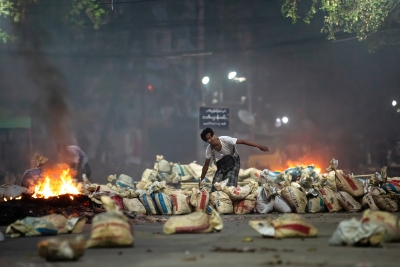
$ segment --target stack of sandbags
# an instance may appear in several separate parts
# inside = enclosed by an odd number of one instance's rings
[[[226,186],[228,179],[227,179],[219,183],[215,183],[214,186],[217,190],[217,191],[211,193],[210,196],[211,203],[216,209],[219,213],[224,214],[229,214],[234,212],[237,214],[245,214],[252,213],[254,209],[257,195],[256,191],[258,188],[258,183],[253,181],[246,185],[242,187]]]

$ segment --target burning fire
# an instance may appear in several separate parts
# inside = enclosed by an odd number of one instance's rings
[[[31,196],[34,198],[44,198],[46,199],[53,196],[58,196],[64,194],[81,194],[75,183],[70,173],[70,169],[65,170],[61,170],[61,174],[57,175],[57,171],[46,171],[46,175],[44,179],[37,184],[34,189],[34,194]]]

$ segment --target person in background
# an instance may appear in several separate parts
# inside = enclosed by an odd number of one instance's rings
[[[62,161],[68,165],[70,166],[70,168],[76,171],[74,178],[78,180],[78,181],[82,181],[82,174],[85,174],[87,178],[89,178],[91,173],[91,171],[90,167],[88,163],[88,157],[85,152],[84,152],[77,146],[72,145],[68,146],[62,145],[58,145],[57,148],[60,155]]]
[[[222,136],[218,137],[214,135],[214,131],[210,128],[205,128],[202,132],[200,136],[203,141],[209,144],[206,149],[206,159],[202,169],[202,173],[200,179],[200,183],[204,179],[210,165],[211,157],[215,162],[215,157],[214,153],[217,152],[223,155],[223,156],[230,155],[233,157],[235,164],[231,170],[224,174],[221,170],[217,169],[213,179],[211,191],[215,191],[214,182],[220,182],[223,180],[228,179],[227,186],[237,186],[238,180],[238,176],[240,168],[240,159],[239,154],[236,147],[237,144],[242,144],[258,148],[265,153],[269,151],[268,147],[257,144],[252,142],[234,138],[227,136]]]

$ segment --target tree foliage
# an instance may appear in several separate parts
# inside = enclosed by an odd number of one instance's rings
[[[89,22],[93,24],[93,29],[99,29],[100,26],[106,23],[106,17],[107,13],[105,9],[105,5],[100,3],[99,0],[65,0],[66,5],[60,5],[60,1],[51,1],[52,5],[56,6],[59,5],[57,9],[65,12],[60,18],[64,21],[68,22],[74,28],[80,28]],[[20,22],[20,20],[25,18],[25,14],[30,13],[25,11],[31,6],[36,5],[40,5],[43,0],[0,0],[0,19],[11,19],[16,23]],[[8,40],[13,40],[17,37],[8,34],[0,28],[0,37],[4,43]]]
[[[367,39],[378,41],[376,37],[383,36],[378,34],[383,32],[392,33],[400,28],[400,13],[399,4],[400,0],[308,0],[307,12],[301,16],[299,10],[300,2],[303,6],[305,1],[295,0],[286,0],[281,8],[282,14],[286,17],[291,18],[293,23],[297,23],[298,19],[302,19],[305,23],[309,24],[314,15],[320,10],[324,13],[324,24],[321,31],[328,34],[328,39],[335,39],[335,34],[342,31],[348,33],[352,33],[356,35],[359,40],[363,40]]]

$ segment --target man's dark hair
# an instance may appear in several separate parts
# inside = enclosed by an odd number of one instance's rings
[[[206,135],[210,133],[212,137],[213,135],[214,137],[214,131],[210,128],[206,128],[201,132],[201,136],[200,134],[202,140],[206,142],[206,138],[205,140]]]

